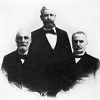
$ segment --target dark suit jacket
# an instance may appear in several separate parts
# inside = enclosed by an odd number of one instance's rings
[[[52,91],[51,94],[53,93],[53,90],[55,95],[57,91],[61,90],[62,80],[63,67],[65,67],[65,62],[69,61],[68,60],[72,55],[71,47],[70,44],[69,39],[67,34],[68,33],[56,27],[55,30],[56,28],[57,37],[57,41],[56,45],[54,49],[52,49],[46,37],[43,27],[41,28],[37,30],[32,32],[32,42],[30,46],[30,51],[32,51],[33,55],[34,55],[38,58],[37,59],[38,64],[36,64],[38,68],[38,69],[42,70],[41,72],[43,77],[41,78],[45,80],[44,81],[42,85],[43,88],[44,86],[44,90],[47,89],[47,91]],[[46,85],[43,85],[44,84]]]
[[[48,63],[52,63],[58,61],[56,62],[61,62],[65,60],[63,59],[68,59],[72,53],[71,50],[71,48],[68,36],[66,32],[56,27],[57,38],[57,42],[55,47],[56,48],[52,49],[46,37],[43,27],[33,32],[32,33],[32,42],[30,48],[35,56],[36,54],[40,60],[41,62],[42,60],[42,62],[47,64]]]
[[[17,50],[5,56],[4,57],[2,65],[2,70],[5,71],[9,82],[14,84],[19,87],[25,86],[27,88],[32,91],[35,91],[41,93],[43,91],[49,91],[50,87],[52,87],[53,84],[51,84],[52,82],[49,84],[50,81],[48,81],[49,79],[47,81],[48,76],[47,73],[49,73],[45,71],[48,71],[43,67],[39,67],[39,65],[41,65],[35,57],[35,56],[32,55],[31,51],[29,51],[26,59],[24,63],[22,65],[21,59],[19,55]],[[54,81],[56,82],[57,81],[53,80]]]
[[[79,61],[78,63],[75,63],[75,68],[78,74],[78,75],[82,77],[87,76],[92,73],[95,75],[95,73],[98,68],[100,64],[100,63],[99,59],[96,58],[86,53],[85,53]]]
[[[24,78],[27,73],[28,75],[28,73],[29,70],[30,73],[29,69],[30,70],[33,68],[29,68],[33,66],[32,65],[33,61],[31,55],[32,55],[31,53],[30,57],[28,52],[27,58],[23,64],[22,65],[21,59],[19,55],[17,50],[5,56],[4,57],[2,65],[2,70],[3,70],[7,73],[7,77],[10,83],[11,82],[15,83],[21,85],[22,85],[23,79]],[[28,70],[28,71],[27,71],[27,68]]]

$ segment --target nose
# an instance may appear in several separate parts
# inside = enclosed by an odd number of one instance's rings
[[[25,42],[25,40],[23,36],[21,40],[23,42]]]
[[[81,42],[77,41],[77,45],[80,45],[80,43]]]
[[[50,19],[50,15],[48,15],[47,19]]]

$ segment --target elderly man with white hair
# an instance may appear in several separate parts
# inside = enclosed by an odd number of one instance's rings
[[[6,74],[7,77],[9,82],[12,83],[16,84],[16,85],[20,86],[22,85],[23,71],[24,66],[29,66],[27,65],[31,62],[27,63],[29,62],[27,61],[31,59],[31,56],[29,56],[29,47],[32,40],[31,39],[31,32],[27,31],[29,30],[23,29],[21,29],[17,32],[15,40],[17,45],[17,50],[14,51],[10,53],[5,56],[4,57],[2,65],[2,70],[7,73]]]

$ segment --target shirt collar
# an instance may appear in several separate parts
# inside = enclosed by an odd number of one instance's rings
[[[25,55],[29,54],[28,53],[28,49],[24,54],[22,53],[18,50],[18,54]]]
[[[81,54],[74,54],[74,53],[73,51],[73,55],[77,57],[81,57],[87,53],[85,52]]]
[[[51,28],[53,29],[56,34],[56,28],[55,27]],[[50,30],[52,29],[48,29],[44,27],[43,27],[44,30]]]

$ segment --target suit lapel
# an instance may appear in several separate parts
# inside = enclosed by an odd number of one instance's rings
[[[41,32],[41,41],[42,45],[40,46],[43,46],[46,50],[46,52],[50,52],[54,50],[54,48],[53,50],[48,40],[47,39],[47,38],[44,32],[44,29],[42,27]],[[57,38],[58,38],[58,37],[57,36]]]
[[[18,53],[18,51],[16,51],[15,60],[16,64],[20,66],[21,64],[22,66],[22,63],[20,57]]]

